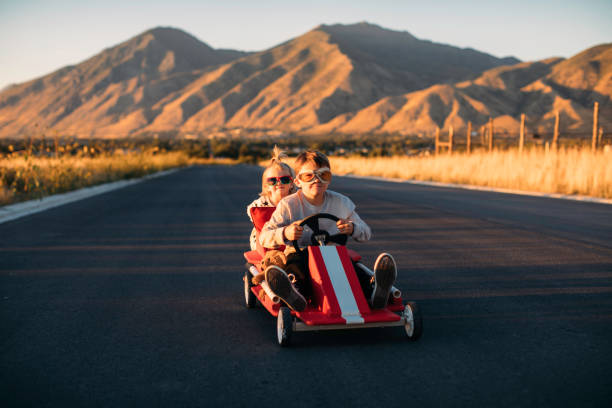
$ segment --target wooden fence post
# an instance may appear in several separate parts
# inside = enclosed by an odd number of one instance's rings
[[[480,129],[481,137],[481,144],[484,149],[485,143],[485,125],[482,125]]]
[[[453,146],[453,139],[454,133],[453,126],[450,126],[449,129],[449,139],[448,150],[449,154],[452,154]]]
[[[54,137],[54,142],[55,154],[55,158],[59,157],[58,156],[58,152],[59,144],[58,137],[57,133]]]
[[[525,126],[525,113],[521,114],[520,136],[519,139],[519,153],[521,153],[523,149],[524,144]]]
[[[472,125],[471,121],[468,121],[467,136],[467,141],[466,150],[469,155],[471,148],[471,139]]]
[[[597,138],[598,126],[599,106],[598,102],[595,102],[594,105],[593,121],[592,146],[592,150],[595,150],[597,147]]]
[[[552,149],[555,150],[557,149],[558,138],[559,134],[559,120],[560,122],[559,115],[559,110],[555,110],[555,121],[553,138],[552,145]]]
[[[438,155],[439,151],[439,144],[440,132],[440,128],[438,127],[436,128],[435,139],[435,154]]]
[[[494,135],[493,120],[491,116],[489,119],[489,148],[489,152],[492,151],[493,147],[493,133]]]

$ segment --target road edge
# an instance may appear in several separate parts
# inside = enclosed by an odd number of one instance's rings
[[[363,176],[348,174],[342,176],[358,179],[393,182],[398,183],[405,183],[430,186],[452,188],[459,188],[463,189],[490,192],[528,196],[547,198],[561,199],[575,201],[588,202],[612,205],[612,199],[608,199],[588,196],[576,195],[569,195],[554,193],[543,193],[520,190],[509,189],[488,187],[462,184],[445,183],[441,182],[425,181],[411,180],[395,178],[388,178],[376,176]]]
[[[123,180],[87,187],[81,189],[49,196],[38,199],[27,201],[0,207],[0,224],[7,222],[63,205],[95,196],[142,182],[151,179],[171,174],[182,168],[175,168],[150,174],[140,178]]]

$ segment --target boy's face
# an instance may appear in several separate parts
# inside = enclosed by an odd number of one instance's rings
[[[329,185],[329,180],[331,180],[331,173],[328,168],[325,168],[329,174],[328,182],[326,183],[321,180],[322,179],[325,181],[327,174],[322,174],[322,170],[316,163],[306,162],[299,171],[300,176],[296,176],[296,184],[302,189],[302,193],[308,198],[313,199],[320,198],[323,196]],[[310,182],[305,182],[304,179],[309,177],[313,172],[315,175]]]

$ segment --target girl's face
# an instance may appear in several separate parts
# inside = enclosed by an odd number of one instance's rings
[[[264,173],[263,180],[267,190],[268,196],[275,207],[281,199],[289,195],[291,188],[293,185],[293,180],[289,171],[275,166],[267,169]],[[284,185],[282,181],[286,181],[289,176],[290,182]]]

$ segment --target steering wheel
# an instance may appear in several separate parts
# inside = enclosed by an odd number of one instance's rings
[[[304,219],[299,224],[299,226],[307,225],[312,231],[311,244],[315,246],[321,246],[326,245],[332,242],[341,245],[345,245],[349,236],[340,233],[332,235],[327,231],[319,228],[319,219],[329,219],[333,221],[338,221],[340,218],[328,213],[318,213],[320,214],[315,214]],[[298,245],[297,240],[293,240],[292,244],[296,252],[303,255],[306,250],[301,250]]]

